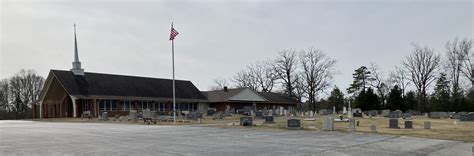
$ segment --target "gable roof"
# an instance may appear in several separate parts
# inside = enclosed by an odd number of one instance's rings
[[[263,99],[265,100],[263,101],[260,100],[260,102],[277,103],[286,103],[295,104],[299,103],[298,101],[284,94],[279,93],[263,92],[257,92],[252,90],[248,88],[238,88],[234,89],[228,89],[227,93],[223,90],[207,91],[202,92],[207,98],[209,102],[229,102],[234,100],[232,98],[238,95],[246,90],[249,90],[255,93]]]
[[[73,96],[116,96],[137,97],[160,98],[172,98],[172,80],[168,79],[164,79],[143,77],[119,75],[85,72],[85,75],[74,75],[72,71],[51,70],[50,74],[53,74],[55,78],[57,78],[66,91]],[[179,80],[175,80],[176,92],[176,99],[190,99],[207,100],[196,87],[189,81]]]

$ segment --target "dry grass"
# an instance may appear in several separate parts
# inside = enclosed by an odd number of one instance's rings
[[[399,118],[400,129],[394,129],[388,128],[389,122],[389,118],[378,117],[373,118],[356,118],[360,123],[358,127],[356,127],[357,132],[370,133],[370,125],[375,124],[377,128],[377,132],[381,134],[388,134],[402,136],[412,136],[417,137],[441,139],[474,142],[474,122],[458,122],[455,124],[455,119],[432,119],[425,117],[415,117],[412,119],[413,123],[413,129],[404,129],[404,120]],[[200,124],[199,122],[193,120],[185,123],[181,122],[177,122],[177,125],[181,125],[204,124],[210,126],[215,126],[225,128],[243,128],[245,127],[239,126],[238,127],[240,115],[236,115],[223,119],[213,120],[212,117],[205,117]],[[254,119],[254,123],[258,126],[246,127],[245,128],[265,130],[287,130],[286,125],[288,117],[277,117],[275,120],[275,124],[263,124],[263,119]],[[110,118],[110,121],[99,121],[97,118],[93,119],[67,118],[62,118],[60,119],[44,119],[40,120],[36,119],[35,121],[60,122],[64,122],[109,123],[132,124],[144,124],[142,120],[138,120],[138,122],[122,121],[117,122]],[[323,118],[317,116],[315,121],[302,121],[303,130],[314,131],[321,131]],[[349,122],[335,122],[335,131],[347,132],[348,130]],[[431,121],[431,129],[424,129],[423,125],[425,121]],[[173,125],[173,122],[162,122],[157,125]]]

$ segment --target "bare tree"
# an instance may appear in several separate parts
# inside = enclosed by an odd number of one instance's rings
[[[402,97],[406,96],[405,95],[405,91],[407,87],[410,83],[410,82],[407,76],[407,72],[403,69],[405,68],[395,67],[395,69],[390,75],[390,81],[394,83],[399,86],[402,92]]]
[[[233,81],[235,83],[235,87],[240,88],[249,88],[253,90],[257,90],[259,89],[259,85],[256,81],[251,75],[250,71],[249,72],[248,68],[247,68],[240,71],[234,76]]]
[[[459,70],[464,77],[471,82],[471,87],[474,87],[474,55],[472,51],[471,51],[473,44],[472,40],[468,40],[467,38],[460,41],[459,42],[457,38],[452,42],[448,42],[446,46],[448,51],[448,56],[450,54],[449,53],[453,53],[453,58],[458,59],[462,64]],[[452,63],[457,67],[459,66],[457,66],[459,62],[455,61]],[[454,70],[452,71],[458,71],[456,70],[458,69]],[[456,75],[459,76],[460,74]],[[456,51],[458,52],[453,52]]]
[[[277,76],[282,82],[285,88],[285,93],[286,93],[291,97],[296,97],[294,94],[297,81],[297,75],[296,71],[298,66],[297,58],[297,54],[295,50],[282,50],[284,51],[280,51],[278,56],[275,60],[274,62],[274,66],[273,66]],[[300,97],[299,100],[301,100]]]
[[[300,60],[303,71],[303,78],[305,83],[304,88],[305,86],[305,92],[307,95],[309,102],[313,107],[314,112],[316,109],[315,103],[316,101],[316,94],[322,91],[330,86],[335,71],[334,67],[336,62],[334,59],[328,57],[321,51],[317,49],[313,48],[309,48],[308,50],[303,50],[300,56]]]
[[[465,43],[467,43],[468,42],[458,41],[458,38],[455,38],[452,42],[450,41],[447,42],[446,47],[447,70],[451,78],[452,94],[453,105],[457,105],[462,97],[463,95],[463,91],[460,82],[462,67],[466,59],[467,56],[468,58],[469,53],[467,53],[463,52],[464,48],[466,48]]]
[[[378,93],[380,97],[380,103],[384,109],[386,107],[385,103],[385,99],[386,95],[389,90],[386,82],[384,78],[383,79],[383,74],[380,70],[377,64],[373,63],[372,62],[370,68],[371,74],[370,85],[375,88],[376,88]]]
[[[250,75],[258,85],[261,92],[271,92],[275,84],[277,77],[275,73],[271,64],[271,61],[260,61],[250,66],[248,66],[248,70],[250,71]]]
[[[9,86],[8,79],[4,79],[0,81],[0,111],[2,110],[8,112],[10,111],[9,96]]]
[[[213,90],[220,90],[224,88],[225,87],[229,87],[229,83],[228,83],[227,79],[220,77],[219,78],[215,78],[213,81],[213,85],[208,89]]]
[[[427,106],[426,89],[435,79],[436,74],[436,70],[439,66],[440,60],[440,55],[433,54],[433,49],[429,49],[428,47],[421,47],[417,44],[413,44],[414,46],[413,53],[406,57],[406,59],[403,64],[409,73],[410,81],[415,85],[417,89],[417,93],[418,109],[420,111],[427,111]]]
[[[27,113],[28,108],[30,108],[39,98],[41,89],[43,86],[44,78],[36,74],[35,70],[22,70],[10,78],[10,95],[11,99],[15,99],[14,101],[15,105],[13,107],[14,111],[18,114],[23,114]]]

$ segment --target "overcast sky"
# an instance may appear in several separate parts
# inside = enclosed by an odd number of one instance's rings
[[[336,68],[339,73],[334,80],[334,84],[345,90],[352,81],[353,70],[363,65],[368,66],[370,62],[377,63],[386,75],[403,61],[404,57],[412,51],[411,43],[414,42],[434,48],[435,52],[444,54],[446,41],[456,38],[473,38],[474,26],[474,5],[472,0],[420,1],[343,1],[339,0],[317,1],[230,1],[226,2],[214,1],[135,1],[131,2],[119,1],[45,1],[1,0],[0,78],[10,77],[21,69],[34,69],[41,75],[46,77],[50,69],[70,70],[73,59],[73,23],[77,23],[77,32],[80,60],[86,72],[95,72],[165,78],[171,78],[171,44],[169,40],[170,22],[174,21],[175,28],[180,32],[175,41],[176,65],[176,78],[190,80],[201,90],[207,90],[215,77],[230,78],[238,71],[247,65],[257,61],[275,57],[281,49],[303,49],[314,47],[324,51],[329,56],[337,60]]]

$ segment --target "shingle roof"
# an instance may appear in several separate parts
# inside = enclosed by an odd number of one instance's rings
[[[202,94],[207,98],[209,102],[221,102],[226,101],[231,97],[239,93],[246,88],[238,88],[236,89],[228,89],[227,93],[226,91],[225,93],[224,90],[207,91],[203,91]]]
[[[98,96],[119,96],[142,97],[165,98],[172,98],[172,80],[168,79],[151,78],[131,76],[96,73],[85,72],[84,76],[74,75],[71,71],[51,70],[54,75],[61,83],[70,95],[78,95],[87,96],[91,95]],[[194,99],[207,100],[196,87],[195,87],[191,81],[177,80],[175,81],[176,87],[176,98],[185,99]]]
[[[228,89],[227,93],[223,90],[207,91],[202,92],[207,98],[209,102],[226,102],[231,97],[238,94],[246,88],[238,88],[234,89]],[[288,103],[295,104],[299,103],[298,101],[284,94],[279,93],[261,92],[255,92],[258,94],[262,97],[269,101],[266,102],[273,103]]]

